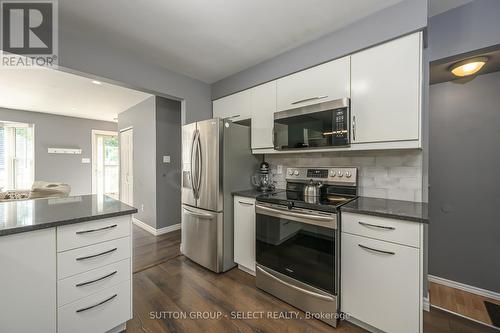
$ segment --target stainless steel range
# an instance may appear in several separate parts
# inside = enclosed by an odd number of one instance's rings
[[[256,213],[256,283],[258,288],[262,289],[333,326],[337,326],[339,289],[339,270],[340,232],[338,223],[339,219],[339,207],[355,198],[357,194],[357,168],[288,168],[286,178],[287,182],[286,191],[257,196]]]

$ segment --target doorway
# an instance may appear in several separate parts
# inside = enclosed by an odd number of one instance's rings
[[[120,131],[120,160],[121,164],[120,179],[120,200],[128,205],[133,206],[133,138],[133,128],[129,128],[124,130]]]
[[[120,169],[118,136],[117,132],[108,131],[92,130],[92,193],[100,195],[107,195],[116,199],[119,199],[119,167]]]

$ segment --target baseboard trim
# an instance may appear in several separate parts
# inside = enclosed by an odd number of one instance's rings
[[[457,316],[474,322],[491,328],[498,330],[498,327],[493,326],[481,321],[474,319],[450,310],[434,305],[431,304],[431,307],[451,314]]]
[[[180,223],[170,226],[164,227],[165,228],[156,229],[142,221],[134,217],[133,216],[132,220],[134,224],[146,231],[154,235],[154,236],[158,236],[164,234],[178,230],[182,227]]]
[[[242,270],[242,271],[251,275],[255,276],[256,274],[255,270],[253,270],[244,266],[243,266],[239,264],[238,265],[238,269]]]
[[[474,294],[500,301],[500,293],[472,286],[458,282],[439,277],[431,275],[428,275],[428,280],[435,283],[450,287],[468,292]]]

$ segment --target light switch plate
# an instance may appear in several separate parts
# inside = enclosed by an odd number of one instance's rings
[[[171,160],[170,156],[163,156],[163,163],[170,163],[171,161]]]
[[[91,163],[91,159],[89,158],[82,158],[81,160],[82,164],[89,164]]]

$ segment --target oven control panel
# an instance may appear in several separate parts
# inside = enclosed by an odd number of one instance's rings
[[[331,167],[327,168],[319,167],[299,167],[295,168],[287,168],[286,175],[286,181],[307,182],[311,180],[321,182],[355,186],[357,183],[357,168],[353,167]]]

